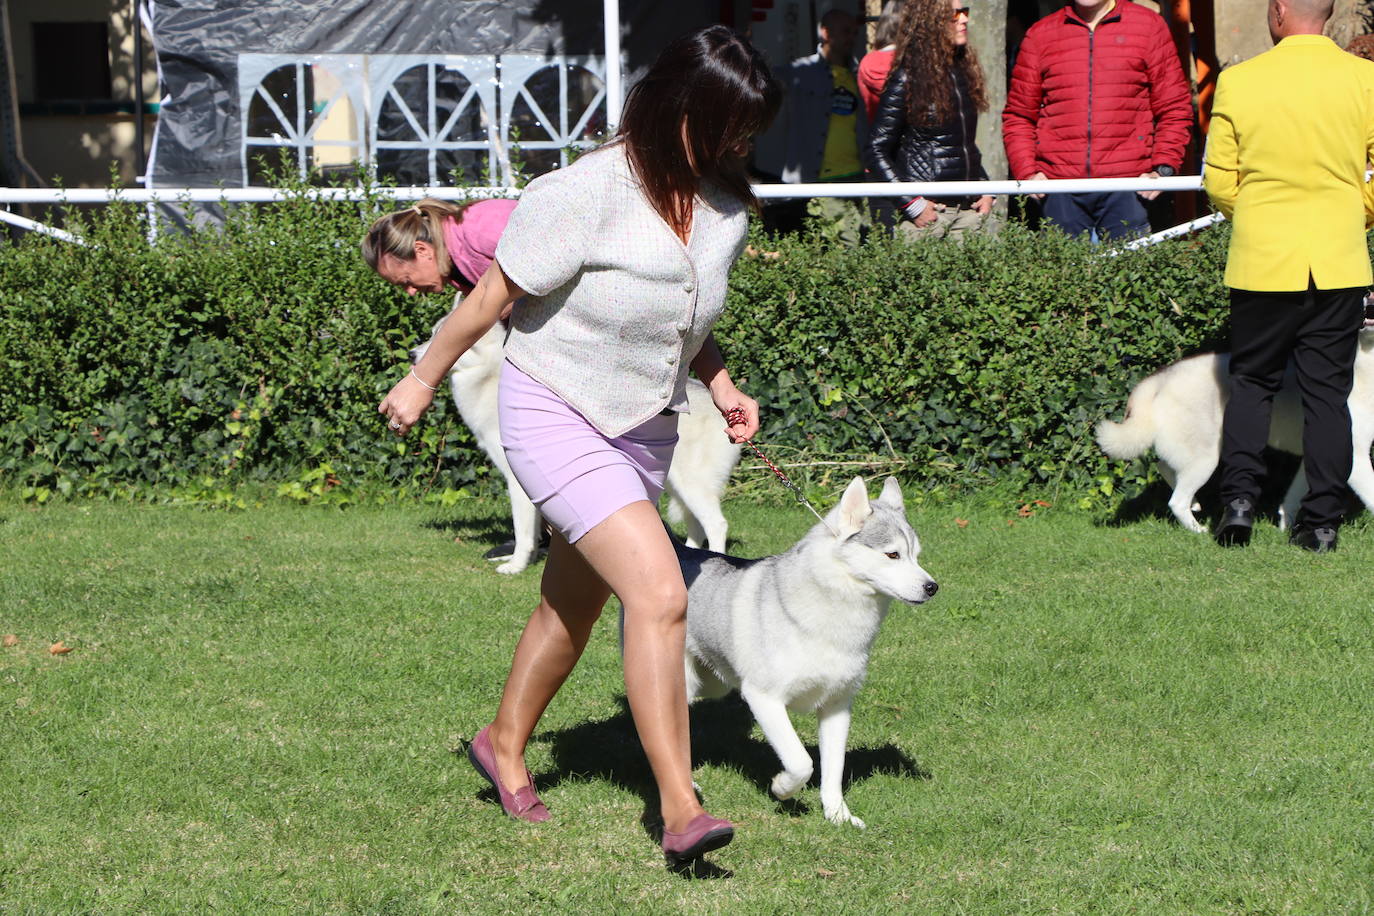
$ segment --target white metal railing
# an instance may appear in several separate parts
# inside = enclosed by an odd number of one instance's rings
[[[428,195],[441,199],[457,199],[518,196],[520,190],[509,187],[393,187],[375,186],[366,190],[356,187],[327,187],[293,191],[271,188],[100,188],[38,189],[0,187],[0,202],[15,204],[97,204],[115,201],[161,203],[200,202],[206,203],[269,202],[304,197],[326,200],[358,200],[368,196],[397,199],[417,199]],[[763,199],[828,197],[851,198],[859,197],[964,196],[974,194],[1013,195],[1067,193],[1102,193],[1116,191],[1188,191],[1201,189],[1201,176],[1182,176],[1166,178],[1079,179],[916,182],[841,182],[798,184],[754,184],[754,194]]]
[[[375,186],[365,190],[359,187],[328,187],[289,191],[275,188],[107,188],[37,189],[0,187],[0,205],[31,204],[106,204],[116,201],[151,204],[204,203],[265,203],[301,198],[323,200],[360,200],[368,197],[399,200],[415,200],[426,196],[450,200],[519,196],[519,189],[501,186],[483,187],[395,187]],[[1201,189],[1201,176],[1180,176],[1155,179],[1080,179],[1021,181],[919,182],[846,182],[802,184],[761,184],[752,186],[759,199],[830,197],[928,196],[984,194],[1007,195],[1070,193],[1100,193],[1116,191],[1188,191]],[[1214,225],[1225,217],[1215,213],[1105,250],[1110,254],[1141,248]],[[0,209],[0,221],[81,245],[86,242],[66,231]]]

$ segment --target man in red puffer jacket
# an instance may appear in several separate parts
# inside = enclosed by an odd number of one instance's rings
[[[1129,0],[1077,0],[1032,25],[1019,49],[1003,114],[1003,135],[1011,176],[1017,180],[1173,176],[1181,166],[1193,119],[1190,90],[1163,17]],[[1101,239],[1148,232],[1149,224],[1141,198],[1154,199],[1158,191],[1047,195],[1043,216],[1071,236],[1092,230]]]

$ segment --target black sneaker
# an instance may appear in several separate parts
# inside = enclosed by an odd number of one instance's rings
[[[1330,526],[1311,527],[1300,523],[1294,527],[1289,539],[1291,544],[1315,553],[1327,553],[1336,551],[1338,543],[1338,528]]]
[[[1231,500],[1215,530],[1214,537],[1217,543],[1224,547],[1245,546],[1250,540],[1254,522],[1253,503],[1245,497]]]

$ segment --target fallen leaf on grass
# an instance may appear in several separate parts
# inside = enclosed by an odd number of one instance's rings
[[[970,523],[968,519],[959,518],[955,518],[955,523],[957,527],[962,528],[967,528]]]
[[[12,647],[18,645],[20,639],[14,634],[6,634],[3,638],[2,642],[4,647]]]
[[[63,641],[59,640],[51,645],[49,649],[50,654],[57,655],[61,655],[66,654],[72,651],[72,647],[66,646]]]
[[[1034,501],[1035,505],[1042,508],[1047,508],[1051,507],[1052,503],[1042,500],[1038,499]]]
[[[1035,511],[1030,504],[1023,504],[1017,511],[1019,516],[1025,518],[1033,516]]]
[[[816,872],[817,876],[823,878],[835,877],[836,873],[830,870],[822,868],[818,868]]]

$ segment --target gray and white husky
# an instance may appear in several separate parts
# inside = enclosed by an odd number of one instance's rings
[[[855,477],[838,504],[791,549],[781,554],[750,561],[675,544],[688,588],[686,669],[689,697],[716,697],[738,689],[784,767],[772,781],[771,792],[780,799],[789,798],[807,783],[814,772],[811,757],[791,724],[788,710],[818,712],[822,804],[825,817],[835,824],[865,825],[850,812],[842,796],[842,772],[853,701],[866,676],[871,648],[893,599],[917,606],[934,596],[939,586],[917,562],[921,545],[905,514],[901,489],[894,477],[886,479],[879,499],[870,501],[862,478]]]
[[[1182,526],[1199,534],[1205,530],[1193,515],[1195,494],[1209,480],[1219,461],[1224,410],[1229,396],[1229,353],[1206,353],[1173,363],[1139,382],[1129,395],[1125,419],[1119,424],[1105,419],[1096,426],[1096,439],[1105,453],[1115,459],[1136,458],[1153,446],[1158,457],[1161,474],[1173,490],[1168,507]],[[1349,484],[1367,508],[1374,512],[1374,471],[1369,454],[1374,437],[1374,329],[1361,331],[1354,366],[1354,383],[1347,403],[1351,418],[1354,458]],[[1302,455],[1302,407],[1291,367],[1273,404],[1268,446],[1292,454]],[[1280,529],[1292,524],[1307,487],[1305,472],[1300,468],[1285,496],[1279,515]]]
[[[704,385],[694,379],[688,381],[687,392],[690,412],[679,417],[679,440],[666,481],[669,520],[686,525],[688,544],[708,544],[712,550],[724,550],[728,526],[720,506],[721,496],[740,455],[740,446],[731,443],[725,433],[725,423]],[[456,362],[449,376],[455,406],[484,453],[506,481],[516,542],[512,555],[497,566],[497,573],[517,574],[537,558],[541,521],[539,513],[512,473],[500,441],[497,394],[505,331],[498,323]],[[430,345],[428,340],[411,350],[412,361],[418,361]],[[434,326],[432,334],[443,324],[443,318]]]

